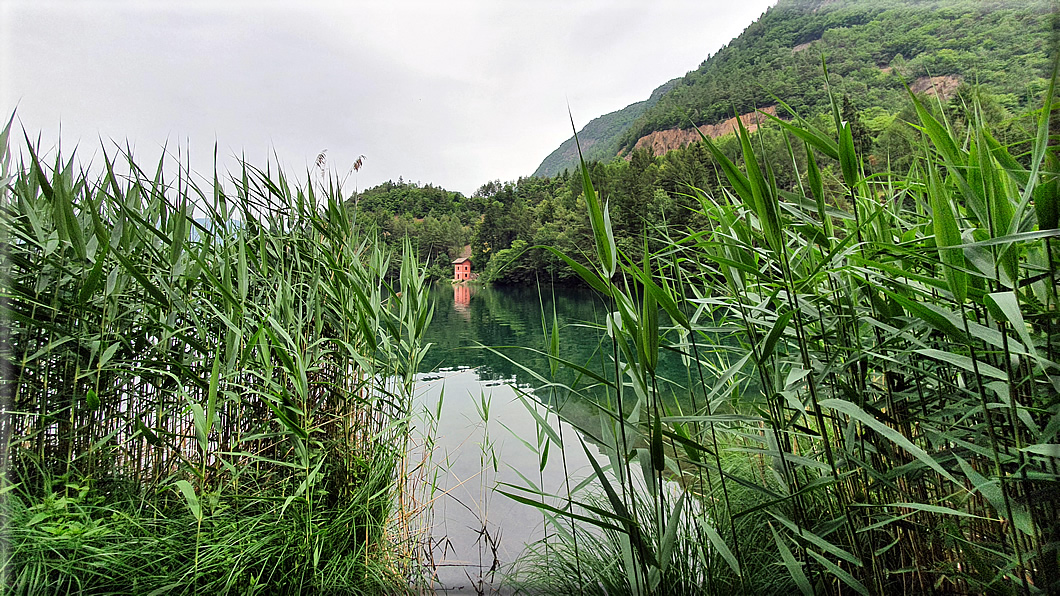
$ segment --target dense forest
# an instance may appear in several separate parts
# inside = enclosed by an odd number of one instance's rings
[[[472,246],[472,262],[482,281],[503,284],[580,283],[575,273],[553,253],[537,247],[549,246],[588,263],[591,232],[579,172],[567,170],[553,177],[526,177],[510,182],[489,181],[468,197],[427,184],[392,181],[366,190],[350,201],[362,226],[377,230],[383,240],[397,246],[406,238],[411,239],[421,260],[429,264],[429,275],[442,280],[451,276],[450,260],[459,257],[467,245]],[[586,163],[596,189],[608,202],[617,243],[628,251],[647,242],[653,249],[669,230],[697,229],[704,225],[697,197],[722,190],[716,159],[701,141],[688,146],[656,157],[649,149],[635,149],[627,159],[616,158],[607,162],[593,161]],[[869,170],[890,168],[896,172],[911,167],[920,136],[910,123],[916,118],[910,102],[894,114],[876,109],[859,111],[847,94],[838,102],[842,119],[852,123],[853,139]],[[966,127],[973,101],[1003,142],[1026,138],[1033,121],[1016,118],[1004,101],[985,87],[963,84],[945,101],[926,94],[924,104],[943,115],[959,129]],[[800,182],[787,152],[790,142],[776,121],[763,125],[755,134],[781,188],[791,192]],[[823,155],[820,161],[824,183],[835,189],[841,186],[839,163]],[[735,134],[714,141],[722,153],[739,162],[740,146]],[[809,121],[827,129],[831,115],[821,114]],[[801,144],[791,147],[798,159],[806,154]]]
[[[1044,89],[1048,47],[1050,43],[1048,15],[1055,13],[1055,2],[1048,0],[1009,2],[966,0],[881,0],[780,0],[737,38],[680,79],[667,84],[670,88],[656,100],[657,89],[645,109],[631,122],[626,109],[602,116],[580,131],[588,159],[606,161],[616,155],[627,155],[639,139],[654,131],[718,123],[736,113],[747,113],[782,100],[805,117],[829,110],[821,66],[822,57],[828,62],[833,91],[850,96],[854,106],[878,127],[885,127],[905,105],[904,85],[931,77],[953,77],[988,89],[1004,109],[1017,112],[1031,106]],[[541,164],[535,175],[554,175],[576,166],[577,154],[564,149],[574,142],[570,138]]]

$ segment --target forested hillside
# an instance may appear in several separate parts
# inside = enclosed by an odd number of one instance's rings
[[[903,108],[905,84],[931,87],[931,76],[983,86],[1004,109],[1015,112],[1028,108],[1044,89],[1051,16],[1056,10],[1055,0],[995,1],[959,0],[781,0],[739,36],[684,77],[613,137],[599,141],[589,125],[580,135],[593,140],[588,159],[607,161],[616,155],[627,155],[641,137],[656,131],[717,123],[734,115],[777,103],[778,97],[804,117],[829,110],[821,59],[826,59],[830,76],[828,83],[838,95],[849,95],[853,106],[882,122]],[[562,147],[548,157],[534,175],[551,175],[576,164],[576,154],[557,162]]]
[[[633,122],[658,102],[661,97],[681,81],[679,78],[671,80],[655,89],[647,100],[632,104],[622,109],[595,118],[579,131],[578,135],[583,155],[590,160],[608,160],[617,154],[624,134],[628,131]],[[537,177],[548,177],[558,175],[565,169],[573,169],[578,159],[578,150],[573,135],[551,153],[539,166],[533,175]]]
[[[452,275],[450,261],[471,245],[474,268],[483,281],[506,284],[579,283],[576,273],[551,252],[542,249],[526,250],[534,246],[550,246],[588,264],[593,245],[580,174],[572,169],[550,178],[526,177],[513,181],[488,181],[469,197],[433,186],[406,182],[389,182],[361,193],[354,201],[357,221],[395,247],[409,237],[432,276],[444,279]],[[607,201],[618,248],[634,253],[646,243],[654,250],[666,242],[667,237],[709,227],[709,216],[701,211],[701,196],[722,196],[729,188],[719,177],[718,161],[702,143],[697,143],[657,156],[647,149],[635,149],[628,160],[589,161],[587,165],[596,190]],[[907,172],[922,152],[920,136],[911,125],[917,120],[911,99],[894,114],[880,109],[856,110],[847,95],[837,99],[842,119],[852,123],[852,136],[866,172]],[[946,103],[927,96],[929,109],[949,120],[957,131],[965,130],[973,117],[966,105],[977,103],[985,121],[993,125],[1001,142],[1012,144],[1017,153],[1035,125],[1032,114],[1014,115],[988,93],[965,84]],[[805,160],[805,146],[786,138],[778,124],[769,121],[754,134],[778,187],[790,192],[806,181],[804,172],[796,172],[792,159]],[[843,186],[839,164],[827,156],[818,156],[823,186],[831,192]],[[734,134],[714,140],[719,151],[738,163],[742,147]],[[835,130],[826,114],[808,121],[825,130]]]
[[[706,225],[697,196],[723,192],[715,157],[698,142],[660,155],[634,144],[646,134],[680,127],[687,113],[701,126],[727,119],[732,114],[775,105],[777,116],[790,120],[793,112],[828,134],[835,134],[830,92],[843,120],[849,121],[856,150],[868,172],[906,173],[923,151],[910,92],[923,98],[925,106],[951,123],[959,133],[975,119],[974,106],[1002,143],[1016,143],[1030,136],[1035,123],[1029,113],[1040,102],[1047,83],[1053,0],[1002,2],[881,0],[782,0],[732,42],[688,75],[659,87],[649,101],[594,120],[578,136],[593,182],[608,203],[619,248],[657,243],[668,234]],[[398,180],[367,190],[356,199],[358,219],[393,244],[410,237],[435,278],[451,276],[449,262],[470,247],[474,266],[484,280],[497,283],[576,282],[570,268],[547,250],[523,251],[531,246],[551,246],[578,258],[592,245],[580,178],[576,173],[577,148],[571,139],[544,162],[535,176],[508,182],[489,181],[469,197],[432,186]],[[790,164],[805,157],[805,146],[784,135],[776,121],[765,121],[755,134],[779,187],[791,191],[805,178]],[[839,187],[838,164],[826,156],[819,157],[824,184]],[[714,140],[722,152],[737,162],[742,149],[732,134]]]

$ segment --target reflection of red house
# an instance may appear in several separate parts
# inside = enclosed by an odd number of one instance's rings
[[[454,269],[454,280],[469,280],[472,278],[471,267],[471,263],[469,258],[463,257],[453,261]]]
[[[455,312],[462,316],[465,320],[470,321],[470,300],[473,293],[473,285],[462,283],[453,284],[454,294],[454,308]]]
[[[471,295],[471,286],[464,284],[458,284],[454,286],[454,307],[459,311],[466,311],[469,307]]]

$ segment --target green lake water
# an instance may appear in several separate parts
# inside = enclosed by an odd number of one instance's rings
[[[502,288],[440,284],[430,291],[436,310],[426,340],[432,344],[420,368],[416,392],[424,411],[439,412],[431,468],[437,489],[432,498],[432,550],[438,574],[438,591],[457,593],[492,592],[501,575],[529,543],[542,538],[544,527],[541,513],[493,491],[501,483],[540,485],[547,494],[564,494],[568,478],[571,486],[593,474],[578,439],[582,438],[603,465],[605,456],[567,424],[558,425],[552,408],[562,403],[563,415],[585,428],[600,428],[598,410],[585,398],[570,398],[566,392],[550,390],[545,381],[551,379],[548,359],[540,353],[547,346],[541,313],[551,327],[554,312],[558,324],[560,357],[598,371],[609,371],[611,344],[598,322],[605,321],[609,307],[599,295],[589,290],[564,288]],[[551,446],[547,460],[542,467],[539,446],[544,438],[529,407],[548,420],[564,436],[566,465],[555,445]],[[679,355],[664,354],[660,366],[660,374],[669,366],[673,376],[684,375]],[[577,381],[574,371],[559,369],[554,380],[569,386]]]
[[[593,359],[603,333],[590,324],[603,318],[607,307],[589,291],[573,289],[528,289],[439,284],[430,291],[436,310],[426,340],[432,344],[419,370],[417,393],[425,409],[435,413],[441,399],[432,461],[437,487],[432,507],[433,525],[431,533],[440,591],[474,592],[477,587],[489,592],[528,543],[543,537],[543,518],[537,511],[492,491],[501,481],[526,486],[524,476],[551,493],[562,493],[567,476],[558,450],[553,445],[543,470],[536,446],[540,435],[528,405],[555,423],[557,418],[533,399],[541,381],[519,366],[549,377],[548,359],[524,348],[543,350],[546,344],[542,327],[543,308],[551,326],[553,306],[560,326],[561,356],[581,363]],[[576,480],[592,473],[582,449],[567,449],[566,472]],[[563,424],[564,438],[576,443],[576,431]]]

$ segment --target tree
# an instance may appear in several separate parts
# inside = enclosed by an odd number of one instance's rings
[[[863,158],[867,157],[871,151],[872,147],[872,139],[871,134],[868,128],[861,119],[859,113],[852,104],[849,95],[844,95],[841,108],[841,119],[850,123],[851,131],[855,149],[857,154]]]

